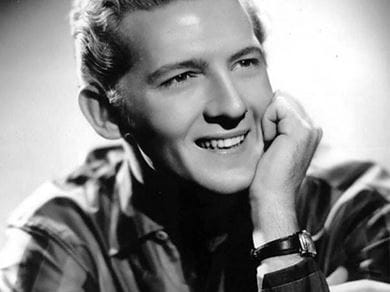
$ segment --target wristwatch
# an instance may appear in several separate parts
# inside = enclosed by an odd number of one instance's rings
[[[268,258],[285,255],[297,253],[304,257],[315,257],[317,253],[310,233],[305,230],[303,230],[289,236],[271,241],[257,248],[251,250],[251,256],[258,266],[263,260]]]

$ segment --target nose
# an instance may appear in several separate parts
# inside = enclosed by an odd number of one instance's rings
[[[226,129],[230,129],[236,127],[239,123],[244,118],[247,111],[247,106],[244,101],[233,80],[229,74],[219,74],[210,82],[209,93],[209,100],[204,110],[204,117],[206,122],[219,124],[221,126]]]

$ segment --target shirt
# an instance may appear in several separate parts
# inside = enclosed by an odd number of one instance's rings
[[[153,178],[153,172],[139,156],[139,152],[132,148],[127,152],[120,146],[94,150],[83,165],[63,180],[46,183],[24,201],[11,217],[8,223],[8,240],[0,256],[0,291],[157,291],[161,292],[214,291],[329,291],[324,277],[342,265],[348,270],[349,280],[368,279],[390,282],[390,181],[386,172],[372,163],[351,162],[325,170],[318,170],[305,178],[296,199],[299,226],[313,234],[318,254],[315,259],[308,258],[293,266],[265,275],[261,290],[256,287],[256,268],[250,259],[249,252],[253,246],[251,238],[252,227],[249,215],[249,205],[245,194],[239,194],[234,214],[223,232],[216,235],[208,230],[213,218],[203,218],[198,206],[173,186]],[[189,201],[188,208],[175,208],[175,192]]]

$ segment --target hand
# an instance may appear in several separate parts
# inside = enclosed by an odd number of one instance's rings
[[[258,163],[256,174],[250,188],[250,195],[252,211],[252,216],[255,232],[261,233],[257,243],[255,238],[255,244],[258,245],[276,238],[289,235],[297,230],[295,207],[295,195],[299,188],[316,149],[322,136],[322,130],[316,127],[298,102],[286,94],[276,92],[262,119],[263,138],[266,146],[263,154]]]
[[[344,267],[340,267],[334,271],[327,279],[329,286],[331,292],[383,292],[390,291],[390,284],[385,283],[377,281],[369,280],[361,280],[346,282],[348,279],[348,272]]]

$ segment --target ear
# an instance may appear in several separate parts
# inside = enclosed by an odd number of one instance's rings
[[[112,110],[111,106],[108,101],[106,96],[102,96],[101,92],[100,92],[93,88],[86,87],[80,91],[79,96],[79,105],[82,112],[88,121],[97,133],[103,137],[107,139],[120,139],[121,137],[120,129],[118,124],[119,118],[114,116]]]

